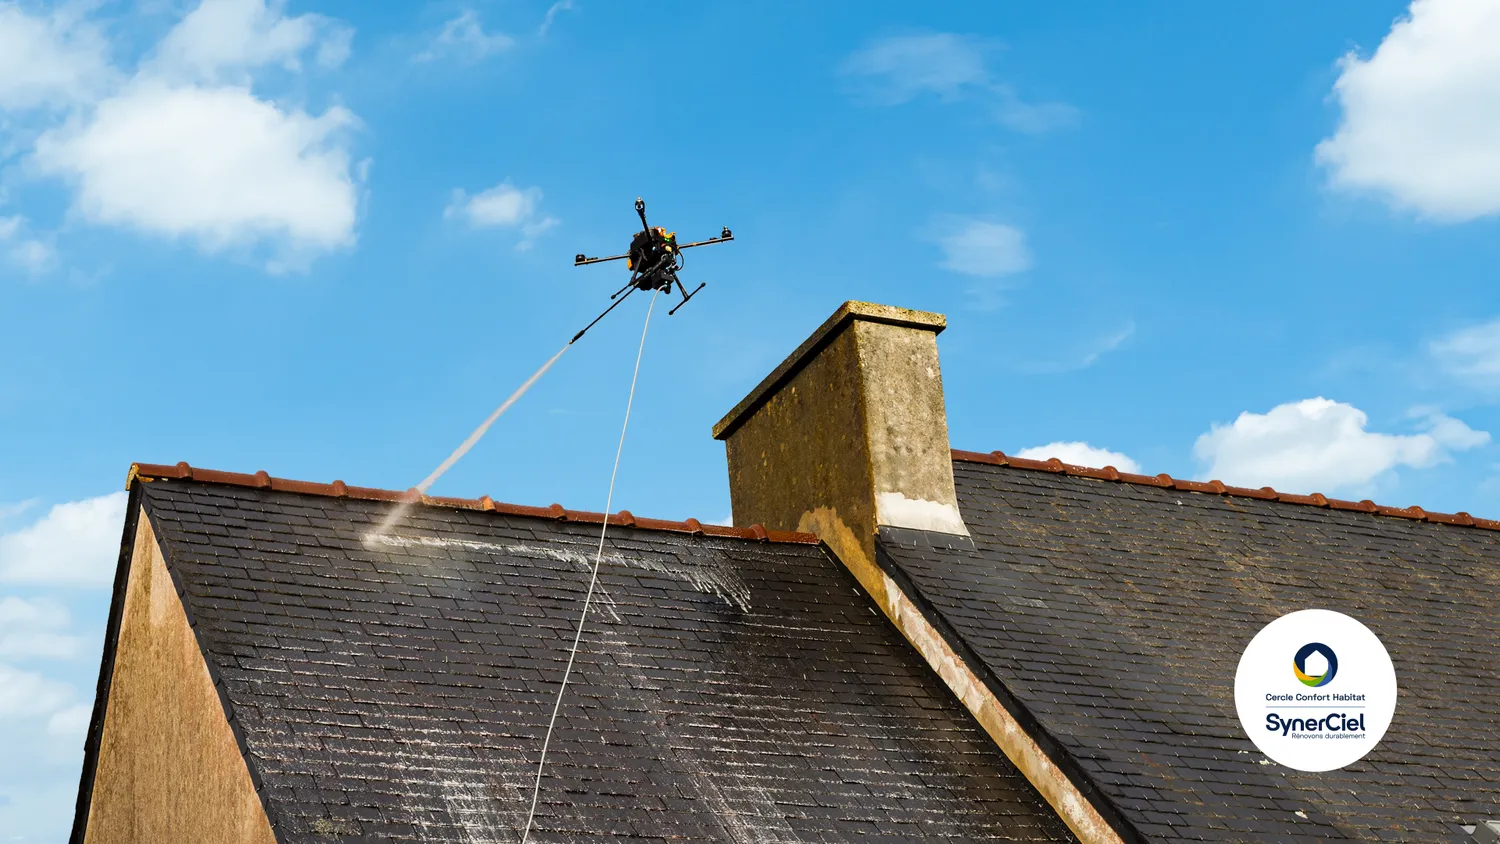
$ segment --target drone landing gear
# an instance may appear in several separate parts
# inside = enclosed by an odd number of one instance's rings
[[[673,281],[684,298],[668,312],[669,316],[674,314],[706,286],[706,282],[700,284],[689,294],[679,280],[674,278],[663,287],[643,286],[633,281],[610,297],[614,300],[612,304],[580,331],[569,341],[569,345],[575,342],[637,289],[665,289],[669,291]]]
[[[700,291],[706,286],[706,282],[700,284],[689,294],[679,280],[677,286],[683,297],[682,301],[668,311],[668,316],[672,315],[689,301]]]

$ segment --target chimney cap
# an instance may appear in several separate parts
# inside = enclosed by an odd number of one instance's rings
[[[946,317],[941,314],[857,301],[846,301],[817,329],[713,427],[714,439],[725,440],[783,385],[792,378],[820,351],[835,339],[843,329],[856,320],[929,330],[936,334],[946,328]]]

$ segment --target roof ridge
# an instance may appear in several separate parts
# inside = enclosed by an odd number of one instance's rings
[[[404,491],[376,488],[350,486],[341,480],[325,483],[275,478],[263,470],[250,474],[195,468],[184,461],[174,465],[132,463],[126,481],[127,491],[138,481],[181,480],[361,500],[420,503],[431,506],[476,510],[511,515],[598,524],[606,522],[606,515],[598,512],[569,510],[556,503],[545,508],[496,502],[488,495],[475,499],[429,496],[413,488]],[[694,518],[676,521],[635,517],[628,509],[607,516],[609,525],[662,531],[780,543],[816,544],[821,540],[813,533],[771,530],[758,523],[747,527],[733,527],[702,523]]]
[[[1500,531],[1500,521],[1474,517],[1465,511],[1454,514],[1430,512],[1416,505],[1404,508],[1379,505],[1368,499],[1359,502],[1330,498],[1320,493],[1302,495],[1280,492],[1270,487],[1255,489],[1227,485],[1217,479],[1205,482],[1176,479],[1165,473],[1153,476],[1121,472],[1114,467],[1094,468],[1064,463],[1056,457],[1040,460],[1012,457],[998,451],[986,453],[951,449],[951,456],[954,461],[972,462],[1032,471],[1039,471],[1186,491],[1249,498],[1341,510],[1347,510],[1435,523]]]

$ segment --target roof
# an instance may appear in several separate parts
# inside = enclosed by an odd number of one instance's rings
[[[188,470],[139,466],[133,492],[152,524],[281,842],[323,841],[333,831],[345,840],[514,841],[523,823],[539,749],[581,603],[602,516],[430,498],[382,542],[364,536],[402,494]],[[611,516],[635,529],[611,531],[597,594],[550,750],[537,818],[542,841],[663,840],[777,841],[958,840],[1072,841],[1062,823],[867,599],[824,546],[768,531],[748,542],[739,531]]]
[[[990,685],[1022,707],[1040,732],[1128,826],[1127,834],[1143,840],[1452,840],[1462,822],[1500,815],[1500,641],[1494,630],[1494,597],[1500,589],[1500,536],[1494,522],[1277,493],[987,455],[955,452],[955,487],[972,542],[913,531],[881,529],[880,558]],[[1396,666],[1401,688],[1396,717],[1380,745],[1360,762],[1338,771],[1316,774],[1294,772],[1266,759],[1242,732],[1233,704],[1233,665],[1255,630],[1285,613],[1311,607],[1332,609],[1355,616],[1382,638]]]
[[[1205,493],[1361,512],[1444,524],[1500,531],[1500,521],[1474,517],[1466,512],[1451,514],[1427,511],[1415,505],[1404,508],[1381,505],[1367,499],[1358,502],[1329,498],[1321,493],[1299,494],[1280,492],[1270,487],[1255,489],[1227,485],[1218,480],[1196,481],[1174,478],[1164,472],[1154,476],[1121,472],[1112,466],[1093,468],[1064,463],[1055,457],[1043,461],[1009,456],[999,451],[985,453],[959,450],[952,450],[954,461],[972,462],[1057,473],[1066,475],[1150,486],[1181,491]]]

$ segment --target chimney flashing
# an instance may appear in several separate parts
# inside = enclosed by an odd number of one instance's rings
[[[912,529],[959,536],[968,536],[968,531],[956,505],[917,498],[913,499],[898,491],[881,491],[876,493],[876,525]]]
[[[928,330],[935,335],[942,332],[946,326],[946,318],[941,314],[857,301],[847,301],[817,329],[712,428],[713,438],[724,441],[810,361],[851,324],[857,320]]]

